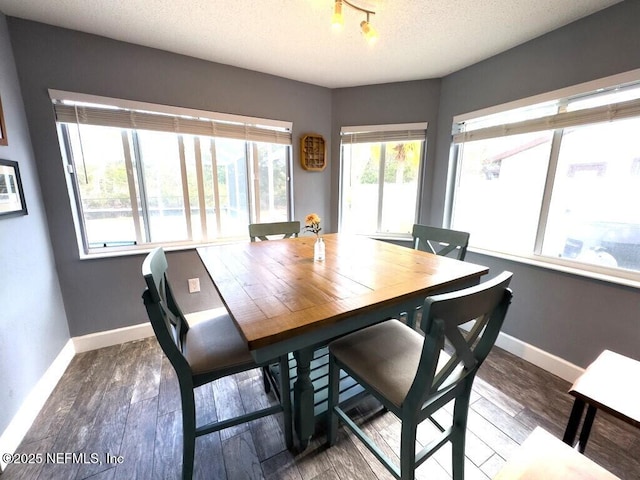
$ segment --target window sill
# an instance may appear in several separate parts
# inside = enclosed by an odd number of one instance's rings
[[[468,252],[479,254],[547,269],[619,285],[640,289],[640,272],[635,272],[627,270],[618,270],[592,265],[535,255],[536,256],[522,256],[482,249],[475,247],[469,247]]]
[[[249,241],[248,237],[235,237],[233,238],[225,238],[224,240],[195,243],[175,243],[171,244],[167,243],[150,244],[146,244],[138,246],[116,247],[108,247],[101,251],[98,249],[94,249],[87,253],[81,250],[79,256],[80,260],[87,260],[119,257],[141,255],[146,255],[156,247],[161,246],[167,251],[195,250],[198,247],[215,244],[227,244],[245,241]],[[367,235],[363,234],[361,235],[378,240],[412,244],[412,236],[387,234],[377,234]]]
[[[130,247],[108,247],[104,249],[106,251],[98,251],[95,249],[88,253],[80,250],[79,257],[80,260],[88,260],[120,257],[140,255],[146,255],[154,249],[161,246],[166,252],[175,251],[194,250],[199,247],[214,244],[225,244],[243,241],[249,241],[248,237],[239,237],[237,238],[228,238],[224,240],[195,243],[169,243],[165,244],[161,243],[155,244],[145,244],[134,248]]]
[[[414,240],[409,234],[409,236],[401,234],[357,234],[373,239],[387,241],[406,242],[410,243]]]

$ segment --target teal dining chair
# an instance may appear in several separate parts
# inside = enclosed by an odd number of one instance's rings
[[[333,341],[329,345],[329,410],[327,432],[329,445],[335,444],[340,420],[355,434],[395,477],[404,480],[415,479],[415,469],[449,441],[452,446],[453,480],[464,480],[465,441],[471,390],[476,373],[495,343],[511,301],[512,293],[508,286],[512,277],[512,272],[504,272],[493,279],[479,285],[449,293],[431,296],[425,300],[421,325],[424,336],[400,321],[393,319],[366,328]],[[358,400],[371,393],[379,400],[384,408],[397,416],[401,422],[400,466],[392,461],[346,413],[358,399],[340,405],[338,387],[341,369],[365,388]],[[437,429],[438,435],[416,454],[416,436],[418,425],[428,419]],[[453,415],[451,425],[445,427],[433,418],[434,414],[453,401]]]
[[[285,442],[288,449],[292,447],[292,428],[290,396],[282,395],[278,404],[232,418],[197,426],[194,393],[195,388],[215,381],[223,377],[260,367],[254,362],[246,344],[229,315],[223,314],[189,326],[172,292],[166,274],[168,265],[163,248],[155,248],[145,259],[142,266],[142,273],[147,286],[142,296],[148,316],[159,344],[176,372],[180,390],[182,409],[183,444],[182,461],[182,479],[192,479],[194,464],[195,442],[197,437],[280,412],[284,415]],[[282,372],[281,379],[283,389],[289,384],[287,360],[285,355],[279,359]]]
[[[414,248],[420,250],[442,256],[448,256],[460,260],[464,260],[467,251],[470,234],[466,232],[442,228],[419,224],[414,224],[412,231],[413,243]]]
[[[299,221],[291,221],[289,222],[255,223],[249,224],[249,235],[252,242],[259,240],[264,241],[269,240],[269,237],[277,236],[279,238],[289,238],[298,236],[301,228]]]
[[[413,244],[413,248],[423,251],[441,256],[445,256],[463,261],[466,255],[470,234],[466,232],[419,224],[414,224],[412,230]],[[406,323],[415,328],[417,315],[421,308],[405,312],[406,318]]]

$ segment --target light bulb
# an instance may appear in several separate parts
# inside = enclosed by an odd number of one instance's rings
[[[342,12],[342,0],[335,0],[334,7],[334,11],[332,19],[332,27],[335,29],[341,29],[344,24],[344,18]]]
[[[360,24],[362,32],[364,35],[366,40],[370,43],[374,43],[377,41],[378,37],[377,31],[370,25],[368,21],[364,20]]]

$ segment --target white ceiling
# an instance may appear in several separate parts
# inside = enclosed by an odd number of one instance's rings
[[[379,33],[378,43],[369,46],[362,36],[359,26],[365,14],[344,5],[345,26],[341,32],[332,31],[333,0],[0,0],[0,11],[6,15],[23,18],[204,59],[332,88],[441,77],[494,55],[621,1],[620,0],[351,0],[351,2],[376,12],[369,20]]]

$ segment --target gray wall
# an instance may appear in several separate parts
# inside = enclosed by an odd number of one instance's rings
[[[0,304],[2,308],[0,319],[0,420],[0,432],[4,431],[31,390],[59,353],[69,338],[69,334],[63,302],[50,243],[46,217],[43,208],[36,168],[8,31],[6,17],[0,13],[0,90],[7,132],[8,146],[0,146],[0,158],[18,162],[28,209],[28,216],[0,218]]]
[[[431,182],[436,154],[435,144],[441,80],[435,79],[347,88],[335,89],[332,96],[332,131],[333,137],[332,158],[340,159],[340,129],[344,126],[390,124],[428,121],[426,157],[423,173],[424,186],[421,201],[421,211],[428,214],[431,197]],[[331,165],[333,182],[331,196],[331,211],[336,213],[333,228],[337,229],[338,222],[339,182],[340,167],[337,161]]]
[[[70,334],[76,336],[145,322],[146,316],[140,297],[143,287],[140,271],[143,255],[103,259],[79,260],[72,218],[50,100],[47,95],[48,88],[221,112],[292,121],[294,140],[308,132],[323,134],[331,149],[331,90],[324,88],[139,46],[9,17],[8,23],[26,108],[51,231],[51,238],[67,312]],[[299,166],[299,141],[294,141],[294,198],[295,218],[302,221],[307,213],[318,212],[327,226],[333,221],[329,205],[331,188],[331,168],[321,172],[306,172]],[[198,271],[204,291],[200,294],[184,295],[184,310],[188,312],[213,307],[210,285],[194,250],[169,256],[176,293],[180,295],[186,291],[187,279]]]
[[[22,20],[10,18],[8,22],[33,145],[60,283],[67,311],[69,330],[73,336],[139,323],[146,319],[140,300],[142,282],[138,275],[142,256],[80,261],[76,250],[74,232],[51,108],[47,94],[48,88],[293,121],[295,139],[308,132],[320,133],[326,137],[330,154],[328,169],[321,173],[308,173],[299,168],[297,140],[294,144],[295,217],[301,219],[311,211],[318,212],[333,231],[337,224],[338,160],[338,132],[341,125],[429,121],[429,143],[420,221],[437,224],[442,220],[452,117],[458,114],[640,67],[639,38],[640,3],[627,1],[440,80],[429,80],[334,90],[324,88]],[[577,364],[585,365],[605,346],[636,357],[640,331],[637,324],[639,296],[636,290],[470,253],[469,260],[489,265],[493,271],[514,270],[516,298],[505,327],[506,332]],[[193,250],[168,256],[180,290],[186,290],[186,279],[196,270],[203,280],[204,274]],[[214,296],[206,294],[186,296],[186,311],[215,306]]]
[[[639,68],[640,61],[640,1],[623,2],[485,61],[443,78],[440,104],[437,155],[430,219],[436,224],[441,221],[444,201],[452,119],[456,115]],[[506,269],[514,272],[514,301],[504,327],[505,332],[578,365],[585,366],[606,348],[640,359],[640,291],[634,289],[485,256],[469,254],[466,260],[489,266],[494,273]]]

